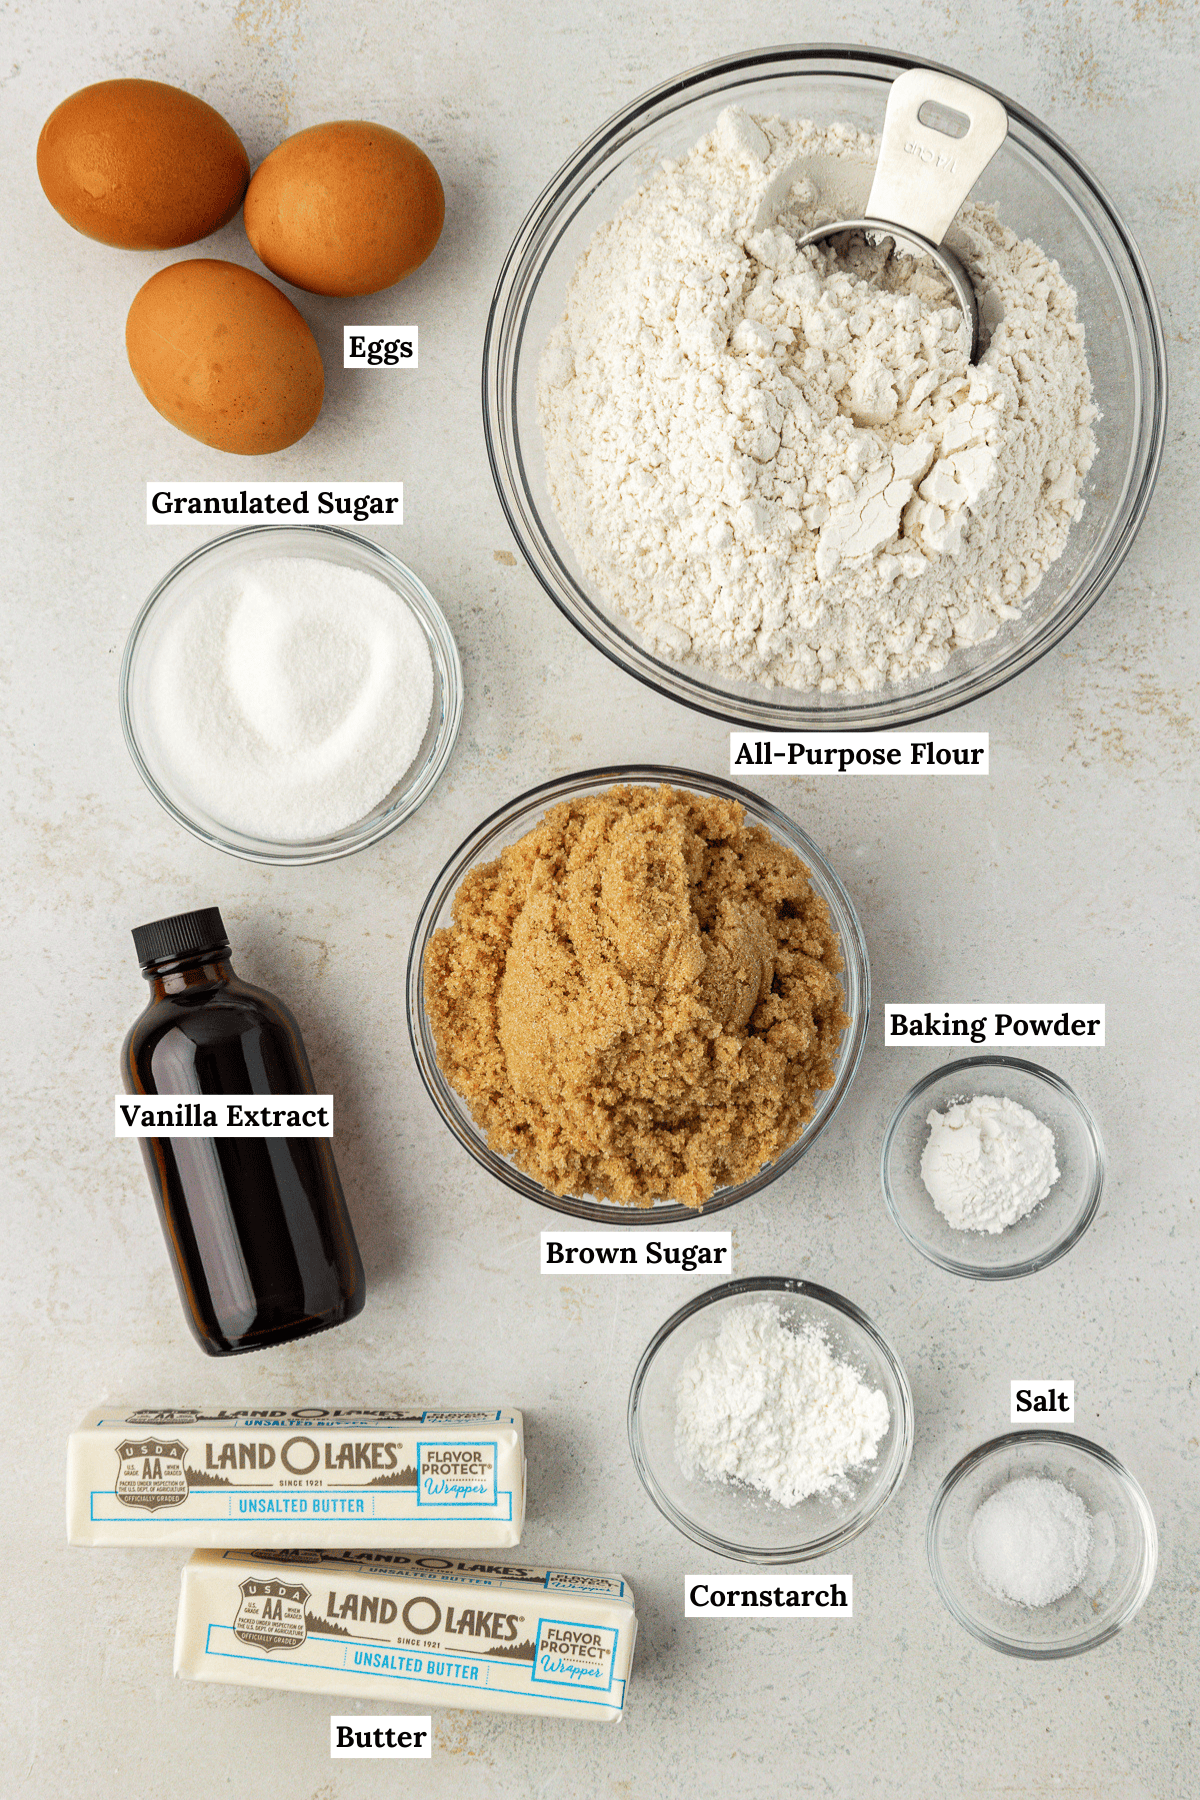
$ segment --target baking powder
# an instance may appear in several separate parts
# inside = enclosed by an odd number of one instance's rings
[[[1032,1211],[1046,1197],[1059,1177],[1053,1133],[1031,1112],[1010,1099],[984,1095],[949,1105],[943,1114],[932,1110],[926,1120],[931,1130],[920,1163],[921,1178],[936,1207],[952,1228],[997,1234]]]

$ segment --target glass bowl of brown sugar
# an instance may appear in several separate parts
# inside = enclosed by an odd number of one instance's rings
[[[848,1092],[861,1059],[869,1014],[869,972],[865,940],[850,896],[824,855],[792,818],[722,777],[655,765],[611,766],[561,777],[523,793],[486,819],[455,851],[433,885],[416,925],[407,970],[408,1023],[416,1062],[426,1088],[443,1122],[479,1165],[521,1195],[553,1210],[593,1223],[638,1225],[682,1222],[725,1209],[769,1186],[797,1164],[829,1125]],[[664,786],[680,794],[731,801],[743,808],[745,826],[762,828],[774,843],[793,853],[807,873],[811,893],[824,903],[843,966],[837,973],[846,1020],[828,1071],[830,1083],[812,1094],[810,1115],[786,1146],[747,1177],[711,1191],[700,1205],[671,1198],[632,1205],[586,1193],[555,1192],[489,1141],[489,1133],[471,1105],[449,1080],[441,1061],[431,1011],[429,951],[435,933],[452,925],[455,899],[469,873],[493,862],[532,831],[553,807],[625,786],[656,789]]]

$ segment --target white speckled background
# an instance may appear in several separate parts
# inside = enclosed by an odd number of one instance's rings
[[[380,1795],[771,1795],[1180,1800],[1195,1793],[1196,1591],[1195,858],[1196,638],[1185,613],[1196,576],[1196,6],[1183,0],[1001,0],[997,6],[760,0],[753,4],[370,5],[363,0],[147,0],[132,6],[8,0],[0,56],[5,290],[3,666],[5,1235],[4,1791],[74,1800],[196,1791],[268,1800]],[[544,777],[617,759],[726,769],[727,732],[638,687],[576,636],[516,558],[486,469],[478,395],[482,334],[498,266],[529,203],[586,133],[651,84],[715,55],[756,45],[831,38],[923,53],[979,75],[1039,115],[1098,174],[1143,248],[1164,309],[1174,388],[1167,458],[1149,520],[1116,584],[1076,633],[1018,682],[952,720],[993,734],[990,781],[821,780],[773,786],[844,875],[863,917],[877,994],[1104,999],[1109,1048],[1049,1057],[1095,1108],[1111,1158],[1099,1220],[1071,1256],[1037,1278],[987,1288],[941,1275],[908,1250],[883,1213],[876,1172],[880,1132],[897,1097],[934,1058],[882,1049],[878,1019],[853,1094],[815,1153],[777,1187],[731,1212],[738,1271],[805,1274],[847,1293],[884,1327],[907,1363],[917,1406],[916,1450],[903,1490],[875,1526],[835,1560],[855,1574],[856,1618],[840,1625],[684,1624],[681,1575],[706,1561],[658,1516],[638,1486],[624,1440],[627,1387],[642,1346],[697,1278],[556,1281],[536,1274],[540,1213],[485,1177],[444,1132],[418,1082],[404,1024],[403,967],[418,906],[445,856],[485,813]],[[170,1654],[180,1553],[67,1551],[62,1530],[63,1440],[81,1413],[102,1400],[273,1404],[294,1395],[340,1403],[512,1401],[528,1409],[531,1492],[527,1558],[625,1571],[640,1597],[641,1635],[626,1721],[612,1729],[442,1711],[429,1763],[329,1763],[328,1716],[353,1702],[175,1683]],[[220,857],[174,827],[142,788],[120,741],[115,682],[124,637],[146,592],[205,529],[144,524],[145,480],[257,475],[403,478],[407,521],[378,534],[438,595],[459,641],[466,677],[466,719],[448,777],[421,814],[383,846],[339,866],[272,873]],[[378,117],[420,140],[444,176],[449,222],[436,256],[396,294],[357,304],[364,318],[421,326],[419,374],[343,374],[340,303],[297,296],[327,358],[327,407],[308,439],[253,471],[176,434],[147,406],[125,365],[122,321],[137,286],[169,257],[124,255],[75,236],[42,199],[32,157],[41,121],[75,87],[116,75],[146,75],[190,87],[231,118],[256,162],[287,132],[329,117]],[[128,928],[170,910],[216,902],[225,910],[240,972],[281,993],[301,1017],[319,1084],[338,1094],[338,1153],[371,1284],[367,1312],[347,1328],[255,1359],[205,1361],[185,1331],[137,1151],[109,1134],[119,1043],[144,1000]],[[1162,1533],[1158,1584],[1133,1627],[1095,1654],[1043,1667],[995,1656],[958,1629],[931,1588],[922,1539],[932,1491],[959,1455],[1006,1426],[1011,1376],[1073,1375],[1081,1430],[1124,1458],[1146,1488]],[[198,252],[253,260],[237,222]]]

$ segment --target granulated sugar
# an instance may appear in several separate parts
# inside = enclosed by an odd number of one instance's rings
[[[810,1323],[796,1329],[786,1321],[778,1305],[765,1300],[730,1308],[715,1335],[698,1343],[676,1382],[676,1457],[684,1477],[742,1481],[788,1507],[811,1495],[848,1494],[847,1472],[874,1459],[891,1420],[885,1393],[870,1388],[849,1364],[835,1357],[822,1331]]]
[[[424,736],[433,704],[433,664],[424,631],[398,594],[371,574],[312,558],[272,558],[255,562],[191,599],[170,622],[153,658],[148,719],[168,778],[188,801],[227,828],[270,841],[302,843],[352,826],[382,802],[413,762]]]
[[[1091,385],[1073,292],[1046,251],[1013,235],[987,206],[967,203],[951,231],[995,326],[981,363],[971,366],[966,325],[931,263],[862,248],[849,264],[832,246],[797,250],[796,236],[843,211],[823,204],[811,174],[837,167],[869,178],[876,140],[849,127],[753,118],[731,107],[687,158],[665,163],[595,236],[569,285],[566,313],[541,359],[538,399],[553,506],[586,577],[662,654],[761,684],[857,693],[940,669],[955,650],[985,641],[1015,616],[1064,548],[1095,452]]]

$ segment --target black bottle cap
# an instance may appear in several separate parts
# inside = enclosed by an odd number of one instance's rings
[[[214,906],[161,919],[132,929],[136,953],[143,968],[151,964],[205,951],[229,951],[229,940],[223,924],[219,908]]]

